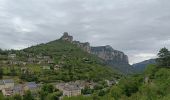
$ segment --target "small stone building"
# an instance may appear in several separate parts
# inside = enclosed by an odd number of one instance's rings
[[[59,84],[55,87],[61,91],[63,91],[63,96],[68,96],[68,97],[81,95],[81,90],[76,84],[66,83],[61,83]]]
[[[0,80],[0,90],[2,90],[6,88],[13,88],[14,86],[14,81],[12,79],[8,79],[6,80]]]

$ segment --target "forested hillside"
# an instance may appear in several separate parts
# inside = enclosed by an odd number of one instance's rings
[[[66,41],[58,40],[54,41],[53,41],[46,44],[43,44],[31,47],[23,50],[25,52],[35,55],[45,55],[49,56],[53,59],[55,64],[58,64],[62,66],[61,70],[58,71],[56,76],[54,77],[58,77],[59,81],[60,79],[62,80],[69,81],[83,79],[95,80],[108,78],[119,77],[119,74],[108,66],[102,64],[102,60],[97,57],[92,55],[85,52],[80,48],[75,45],[70,43]]]
[[[27,81],[46,82],[66,81],[83,80],[90,80],[97,81],[101,80],[106,79],[120,78],[121,76],[118,72],[107,66],[103,64],[101,59],[84,51],[80,48],[73,44],[66,41],[60,40],[56,40],[46,44],[42,44],[34,46],[21,50],[16,51],[14,50],[6,51],[2,51],[1,54],[1,65],[4,72],[4,76],[8,76],[12,75],[14,76],[18,76],[22,79]],[[9,59],[8,54],[15,54],[17,55],[15,59]],[[43,70],[43,67],[50,67],[51,70]],[[25,68],[26,72],[27,73],[22,73],[20,70]],[[16,63],[17,64],[12,65],[10,64],[12,63]],[[23,65],[24,62],[26,62],[26,65]],[[56,68],[57,66],[57,70],[55,70]],[[10,71],[13,70],[13,72]]]
[[[145,71],[144,72],[140,74],[132,75],[125,77],[121,78],[121,79],[117,85],[112,86],[112,88],[110,88],[110,91],[101,96],[102,95],[98,95],[98,97],[95,93],[92,97],[77,97],[67,98],[64,100],[80,100],[77,98],[81,98],[81,100],[87,100],[85,99],[92,100],[169,100],[170,96],[170,65],[169,67],[170,61],[170,53],[168,49],[164,48],[160,50],[160,51],[158,54],[157,64],[152,64],[146,67]]]

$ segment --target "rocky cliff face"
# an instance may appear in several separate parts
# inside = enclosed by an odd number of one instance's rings
[[[127,55],[126,56],[123,52],[116,50],[114,50],[111,46],[107,45],[107,46],[91,47],[91,53],[96,55],[102,59],[106,61],[111,61],[115,63],[121,63],[128,64],[129,63]]]
[[[62,37],[60,39],[65,41],[72,42],[73,40],[73,36],[71,36],[66,32],[64,32]]]
[[[90,43],[87,42],[83,43],[82,43],[78,41],[73,41],[73,44],[75,44],[79,47],[83,49],[85,51],[89,53],[91,53],[91,50]]]
[[[62,35],[61,40],[68,41],[76,45],[81,48],[83,48],[81,49],[91,54],[93,54],[104,60],[106,64],[111,66],[125,73],[129,73],[130,72],[132,67],[129,65],[128,56],[123,53],[123,52],[116,50],[115,50],[110,46],[109,45],[105,46],[92,47],[91,48],[90,43],[87,42],[83,43],[82,43],[78,41],[73,41],[73,37],[67,34],[69,33],[65,32],[63,36]]]
[[[129,66],[128,56],[123,53],[123,52],[116,50],[114,50],[111,46],[107,45],[108,46],[91,47],[91,54],[97,55],[98,57],[104,60],[105,64],[106,64],[113,67],[114,68],[124,73],[131,73],[133,72],[133,68],[130,64]]]

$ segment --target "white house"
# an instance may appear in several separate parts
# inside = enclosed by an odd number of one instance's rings
[[[13,88],[14,86],[14,81],[12,79],[8,79],[6,80],[0,80],[0,90],[2,90],[6,88]]]

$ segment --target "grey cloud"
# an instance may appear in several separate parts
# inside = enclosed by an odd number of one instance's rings
[[[16,48],[14,49],[22,48],[33,45],[38,43],[42,43],[57,39],[61,36],[63,32],[67,31],[71,33],[76,40],[80,40],[84,42],[89,41],[93,46],[102,45],[106,45],[108,44],[112,46],[116,49],[124,51],[129,57],[131,63],[141,61],[153,57],[152,55],[157,53],[160,48],[165,46],[170,48],[170,17],[169,19],[170,13],[170,1],[166,0],[83,0],[20,0],[0,0],[0,45],[2,49],[7,49]]]

